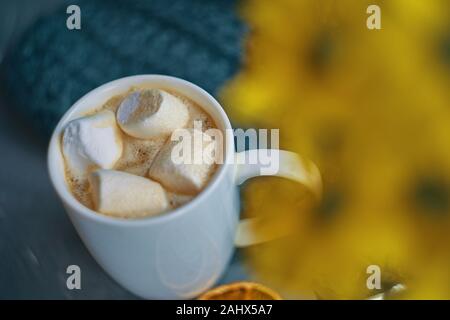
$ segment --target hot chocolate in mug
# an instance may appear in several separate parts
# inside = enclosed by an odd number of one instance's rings
[[[110,82],[95,89],[85,95],[68,110],[56,126],[50,141],[48,153],[48,167],[51,181],[79,235],[91,254],[106,272],[122,286],[138,296],[150,299],[180,299],[193,298],[213,286],[224,273],[236,246],[244,246],[267,240],[256,237],[251,231],[252,220],[239,221],[240,199],[238,186],[249,178],[264,175],[274,175],[294,180],[302,184],[316,194],[320,193],[321,184],[320,175],[315,165],[290,151],[272,150],[271,160],[276,162],[277,171],[260,170],[265,166],[259,162],[248,164],[244,160],[268,150],[252,150],[236,153],[234,137],[226,132],[232,132],[230,121],[220,104],[209,94],[199,87],[187,81],[174,77],[159,75],[137,75],[123,78]],[[63,129],[68,122],[101,106],[111,97],[127,92],[131,87],[141,85],[168,88],[196,102],[213,118],[218,128],[225,133],[223,163],[219,166],[207,185],[193,200],[169,212],[156,216],[137,219],[121,219],[100,214],[84,206],[73,196],[65,179],[64,161],[61,149],[61,137]]]

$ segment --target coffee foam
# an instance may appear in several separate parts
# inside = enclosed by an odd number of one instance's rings
[[[85,206],[93,210],[93,201],[91,195],[89,182],[87,178],[79,176],[74,176],[70,171],[66,169],[65,172],[66,181],[72,193],[77,200]]]
[[[165,137],[146,139],[135,138],[121,131],[123,146],[122,155],[116,163],[113,169],[145,177],[154,159],[166,141]],[[202,107],[186,97],[172,90],[163,88],[159,88],[175,96],[183,102],[187,107],[189,115],[189,120],[185,128],[194,128],[194,121],[201,121],[203,131],[217,127],[212,118],[204,111]],[[89,182],[86,177],[75,176],[66,168],[66,180],[70,189],[77,200],[90,209],[94,210],[94,207]],[[108,100],[101,106],[88,113],[83,114],[83,116],[94,114],[102,110],[108,110],[116,112],[121,103],[126,96],[139,90],[152,88],[154,87],[142,85],[144,86],[132,87],[125,93],[116,95]],[[167,194],[170,209],[176,208],[192,200],[195,196],[190,196],[174,193],[167,190]]]
[[[153,161],[153,160],[166,140],[166,138],[159,138],[144,140],[134,138],[124,134],[123,140],[124,146],[122,156],[115,165],[114,169],[117,170],[122,171],[141,176],[145,176]]]

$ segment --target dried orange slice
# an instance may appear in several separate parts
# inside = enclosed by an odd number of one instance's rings
[[[272,290],[260,284],[249,282],[236,282],[217,287],[205,293],[198,298],[200,300],[280,300],[282,299],[280,295]]]

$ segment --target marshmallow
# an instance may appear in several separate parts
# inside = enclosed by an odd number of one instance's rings
[[[156,156],[149,170],[148,176],[160,182],[166,188],[177,193],[189,195],[195,195],[205,186],[213,170],[215,165],[211,150],[215,149],[216,143],[211,136],[199,130],[187,129],[183,129],[191,138],[184,136],[182,141],[172,141],[169,139]],[[187,157],[187,161],[180,158],[180,154]],[[188,152],[186,150],[186,145],[190,145]],[[196,139],[201,139],[199,144]]]
[[[90,174],[89,179],[94,205],[96,210],[104,214],[116,217],[131,218],[135,218],[159,214],[168,208],[169,203],[167,198],[166,193],[159,183],[143,177],[119,171],[111,170],[98,170]]]
[[[79,118],[69,122],[64,130],[62,142],[62,150],[68,166],[72,174],[76,176],[84,176],[91,170],[97,168],[103,168],[108,169],[113,167],[122,154],[123,145],[120,130],[117,126],[114,113],[108,110],[104,110],[92,115]]]
[[[156,89],[152,89],[135,92],[129,95],[123,100],[117,111],[117,120],[120,127],[128,134],[137,138],[146,139],[170,135],[175,129],[184,127],[189,119],[189,114],[186,105],[178,98],[162,90]]]

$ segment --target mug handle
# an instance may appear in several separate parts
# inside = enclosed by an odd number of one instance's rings
[[[277,176],[292,180],[301,184],[309,190],[319,200],[322,193],[322,181],[319,169],[313,162],[292,152],[274,149],[255,149],[235,153],[235,160],[236,167],[235,176],[235,184],[240,185],[247,180],[254,177],[265,176]],[[284,235],[278,232],[274,233],[258,234],[254,232],[255,227],[261,219],[258,217],[253,218],[243,219],[239,222],[234,242],[236,247],[244,247],[269,241]],[[275,172],[270,172],[264,169],[267,167],[258,160],[267,157],[267,153],[271,155],[271,159],[278,168]],[[252,159],[258,159],[255,164],[250,164],[246,163],[246,159]]]

